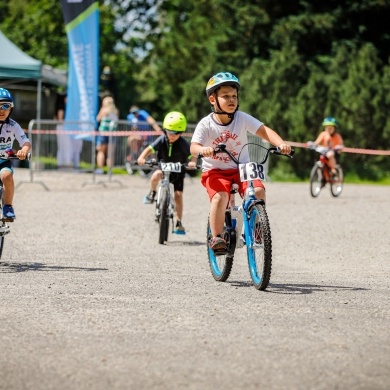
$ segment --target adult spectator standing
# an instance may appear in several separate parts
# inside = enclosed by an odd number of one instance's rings
[[[54,119],[58,122],[56,126],[57,144],[57,164],[59,169],[66,168],[70,168],[72,164],[72,141],[71,136],[64,131],[64,126],[63,122],[65,117],[66,103],[67,95],[63,93],[59,93],[57,96],[56,102]]]
[[[131,126],[131,130],[138,131],[150,131],[151,128],[157,132],[162,134],[162,130],[161,128],[153,117],[146,111],[141,109],[137,105],[132,105],[129,110],[129,114],[127,116],[127,120]],[[129,149],[129,153],[126,158],[126,169],[129,175],[133,174],[133,170],[131,164],[136,162],[139,155],[143,148],[150,143],[154,138],[148,135],[132,134],[127,138],[127,144]]]
[[[98,129],[100,133],[97,137],[96,143],[97,157],[96,156],[97,164],[97,168],[95,172],[96,173],[100,174],[104,173],[104,168],[105,162],[110,169],[113,165],[114,154],[115,148],[115,138],[111,137],[111,144],[109,143],[110,141],[109,133],[111,124],[112,121],[117,122],[118,120],[119,114],[118,110],[115,105],[114,100],[111,96],[107,96],[102,99],[102,104],[96,119],[99,123],[99,129]],[[116,124],[113,130],[116,130]]]

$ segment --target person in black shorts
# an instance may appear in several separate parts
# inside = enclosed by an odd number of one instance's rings
[[[188,163],[188,168],[196,168],[196,158],[191,155],[189,143],[181,136],[186,129],[187,121],[185,117],[181,112],[174,111],[169,113],[164,117],[163,128],[164,134],[159,137],[151,144],[147,146],[139,156],[137,161],[139,165],[144,165],[146,161],[146,157],[151,154],[155,153],[157,157],[158,161]],[[179,234],[185,234],[185,229],[182,224],[183,208],[183,195],[185,171],[171,174],[170,181],[174,187],[174,194],[176,206],[177,221],[174,233]],[[160,169],[156,169],[151,176],[150,185],[150,192],[144,198],[144,204],[153,204],[156,193],[156,190],[159,182],[163,177],[163,173]]]

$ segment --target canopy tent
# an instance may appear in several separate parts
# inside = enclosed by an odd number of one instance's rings
[[[0,59],[0,79],[25,80],[37,80],[37,112],[36,119],[41,120],[42,82],[46,82],[53,85],[62,86],[66,86],[67,82],[67,79],[65,75],[48,66],[42,64],[42,62],[31,57],[25,53],[14,44],[0,31],[0,45],[2,52]]]

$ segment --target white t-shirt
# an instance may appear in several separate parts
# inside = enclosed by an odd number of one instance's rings
[[[264,123],[246,113],[237,111],[232,122],[227,125],[218,124],[213,118],[213,113],[203,118],[198,124],[195,129],[191,142],[198,143],[205,147],[210,146],[214,148],[220,143],[226,144],[226,149],[230,151],[237,159],[240,153],[239,159],[240,163],[244,163],[249,162],[249,155],[248,146],[244,147],[248,142],[247,136],[247,132],[254,134]],[[202,159],[202,171],[204,172],[213,169],[219,169],[224,170],[237,168],[237,166],[226,153],[219,153],[212,157]]]
[[[21,147],[27,142],[30,142],[27,136],[24,132],[20,125],[12,119],[10,118],[8,123],[0,123],[0,130],[1,128],[0,137],[0,151],[4,151],[13,147],[14,140],[16,139]],[[0,164],[8,160],[0,159]]]

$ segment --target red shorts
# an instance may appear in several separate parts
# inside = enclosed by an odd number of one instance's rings
[[[226,170],[214,169],[202,173],[201,180],[202,185],[206,188],[208,194],[210,199],[211,200],[216,193],[221,192],[226,192],[230,195],[231,184],[236,183],[239,187],[239,193],[242,197],[247,187],[248,187],[248,182],[241,182],[239,173],[238,169],[232,169]],[[263,184],[260,180],[254,180],[253,183],[255,188],[265,188]]]

